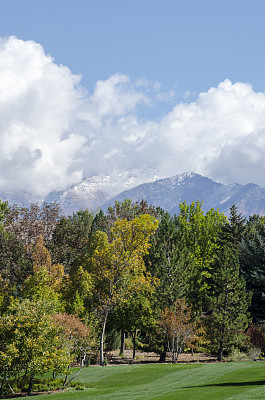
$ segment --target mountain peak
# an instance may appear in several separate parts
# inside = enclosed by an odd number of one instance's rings
[[[122,201],[126,199],[130,199],[134,202],[144,198],[151,205],[158,206],[172,214],[179,213],[179,204],[185,201],[189,204],[194,201],[201,201],[204,212],[212,208],[217,209],[229,216],[230,206],[234,203],[238,205],[238,210],[245,216],[256,214],[265,215],[265,190],[256,185],[251,184],[243,185],[238,184],[226,185],[216,182],[211,179],[192,172],[181,173],[170,178],[160,179],[153,182],[145,183],[123,192],[108,201],[102,206],[104,210],[110,205],[114,204],[115,200]]]
[[[143,199],[147,200],[148,203],[162,208],[173,214],[179,212],[179,203],[185,201],[189,204],[193,201],[199,201],[203,202],[203,208],[205,212],[211,208],[218,209],[227,215],[229,214],[230,206],[234,203],[238,206],[238,210],[245,216],[256,214],[265,215],[265,190],[257,185],[251,183],[243,185],[237,183],[228,185],[218,183],[209,178],[203,176],[193,172],[187,172],[179,174],[169,178],[158,179],[158,172],[147,168],[147,170],[137,171],[124,174],[119,173],[109,176],[109,175],[88,177],[78,184],[72,186],[63,191],[56,191],[49,194],[44,201],[47,202],[57,202],[61,207],[64,214],[71,214],[81,209],[96,209],[100,207],[106,210],[109,205],[113,205],[115,201],[123,201],[130,198],[133,202]],[[11,204],[23,204],[28,205],[36,200],[26,193],[16,192],[2,192],[0,195],[1,200],[7,200]],[[141,183],[145,180],[146,183]]]

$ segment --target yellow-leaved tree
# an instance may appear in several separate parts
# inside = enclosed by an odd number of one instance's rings
[[[96,238],[98,245],[92,257],[92,274],[101,320],[100,351],[100,364],[104,366],[104,343],[106,323],[109,311],[119,305],[124,299],[132,294],[132,288],[135,287],[134,282],[140,282],[139,277],[143,276],[145,272],[145,268],[143,260],[143,256],[147,253],[150,246],[149,237],[154,233],[158,226],[158,221],[152,216],[145,214],[138,217],[130,221],[119,219],[116,221],[110,231],[109,236],[105,233],[100,231],[96,232]]]

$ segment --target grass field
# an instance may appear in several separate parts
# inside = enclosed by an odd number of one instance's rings
[[[173,365],[169,364],[131,365],[84,368],[77,379],[87,387],[84,391],[68,392],[38,396],[39,400],[73,400],[100,399],[122,400],[126,399],[135,400],[167,400],[171,399],[190,400],[221,400],[225,399],[242,400],[249,399],[254,400],[265,399],[265,362],[240,362],[242,363],[186,364]]]

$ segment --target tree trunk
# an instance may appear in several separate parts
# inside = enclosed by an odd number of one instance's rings
[[[132,333],[133,345],[133,360],[135,359],[136,347],[136,330]]]
[[[121,341],[120,352],[120,356],[123,356],[124,355],[125,345],[125,332],[123,329],[121,332]]]
[[[28,396],[31,394],[31,393],[33,385],[33,378],[35,377],[31,376],[30,378],[28,390],[28,394],[27,392]]]
[[[219,347],[217,359],[218,361],[222,361],[223,351],[223,341],[221,340],[219,344]]]
[[[165,341],[163,344],[163,350],[161,354],[160,353],[160,357],[159,362],[164,363],[166,361],[167,345]]]
[[[13,394],[15,393],[8,380],[6,376],[5,377],[5,378],[9,388]]]
[[[64,387],[66,384],[68,377],[69,374],[65,376],[64,383],[63,384]],[[70,371],[70,365],[68,365],[68,371]],[[70,373],[70,372],[69,373]]]
[[[100,365],[103,366],[104,366],[104,346],[105,332],[107,319],[108,313],[107,311],[105,315],[104,316],[104,317],[101,330],[100,341]]]
[[[171,347],[172,363],[176,363],[176,354],[175,341],[175,337],[173,336],[172,338]],[[170,339],[169,340],[170,342]]]
[[[68,386],[71,381],[76,378],[76,376],[80,373],[82,369],[85,365],[86,358],[86,354],[84,352],[83,357],[81,361],[81,365],[80,368],[74,376],[70,379],[69,379],[68,383],[65,379],[64,384],[63,386],[65,387]]]

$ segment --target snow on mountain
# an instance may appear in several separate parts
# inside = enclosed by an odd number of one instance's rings
[[[178,212],[178,204],[185,201],[189,204],[193,201],[203,201],[203,208],[205,212],[211,208],[218,209],[228,215],[230,207],[234,202],[237,206],[239,211],[245,216],[256,214],[265,215],[265,190],[257,185],[251,183],[246,185],[235,184],[225,185],[214,181],[208,178],[192,172],[177,175],[169,178],[158,179],[158,172],[151,169],[145,169],[140,171],[131,171],[125,174],[118,173],[107,176],[96,176],[87,178],[78,184],[68,188],[63,191],[55,191],[49,194],[46,198],[40,200],[47,202],[55,202],[59,203],[64,214],[68,215],[81,209],[97,210],[99,208],[106,210],[108,206],[114,204],[115,200],[122,201],[125,199],[130,199],[134,201],[146,199],[148,203],[155,206],[159,206],[173,214]],[[40,201],[31,197],[30,194],[23,192],[6,192],[0,194],[0,199],[9,201],[10,204],[23,204],[27,206],[32,202]]]
[[[54,191],[45,198],[45,202],[55,202],[59,203],[64,214],[68,215],[81,209],[86,209],[95,210],[103,204],[109,199],[124,190],[135,186],[144,181],[149,182],[154,181],[157,177],[155,171],[151,169],[145,169],[141,171],[132,171],[125,174],[118,173],[108,176],[97,176],[86,178],[80,183],[69,188],[64,191]]]
[[[239,211],[245,216],[256,214],[265,215],[265,190],[257,185],[253,184],[242,185],[238,184],[225,185],[214,181],[206,177],[191,172],[182,174],[169,178],[156,180],[155,182],[142,184],[129,190],[125,191],[110,199],[101,206],[105,209],[116,201],[122,201],[125,199],[130,199],[134,201],[145,199],[150,205],[159,206],[172,214],[177,213],[179,209],[178,204],[185,201],[189,204],[193,201],[202,201],[204,212],[212,208],[217,209],[229,216],[230,207],[234,202],[237,206]]]

